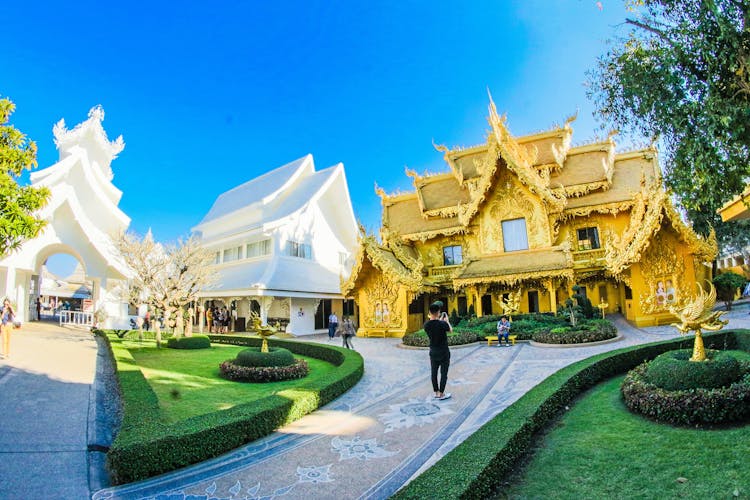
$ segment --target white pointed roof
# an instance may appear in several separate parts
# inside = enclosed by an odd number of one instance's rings
[[[307,155],[251,180],[219,195],[210,210],[199,224],[199,226],[233,213],[251,205],[260,204],[267,204],[275,199],[292,185],[300,177],[314,173],[314,167],[312,155]]]

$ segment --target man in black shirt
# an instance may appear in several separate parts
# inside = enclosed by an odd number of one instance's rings
[[[431,364],[431,377],[434,393],[434,398],[442,400],[450,398],[452,394],[444,392],[447,380],[447,375],[450,362],[450,352],[447,339],[447,333],[453,331],[448,319],[447,313],[439,311],[443,305],[439,300],[430,305],[429,310],[429,315],[430,319],[424,324],[424,329],[430,340],[430,349],[429,353]],[[441,376],[440,384],[438,386],[438,369]]]

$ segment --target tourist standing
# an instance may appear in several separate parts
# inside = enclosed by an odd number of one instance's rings
[[[36,300],[35,304],[36,310],[36,317],[37,321],[40,321],[41,319],[41,302],[40,297],[37,297]]]
[[[209,306],[206,311],[206,320],[208,333],[212,333],[212,328],[213,312],[212,307]]]
[[[436,301],[429,306],[429,319],[424,325],[424,329],[430,339],[429,354],[431,365],[431,378],[434,394],[434,398],[441,400],[450,398],[451,394],[445,392],[448,370],[450,363],[450,351],[448,345],[447,334],[452,331],[452,327],[449,322],[447,313],[441,311],[443,304],[441,301]],[[438,384],[438,370],[440,373],[440,380]]]
[[[500,320],[497,324],[498,343],[498,347],[502,346],[503,339],[506,346],[510,346],[509,339],[510,324],[506,316],[502,316]]]
[[[10,345],[11,335],[14,324],[15,314],[9,299],[5,298],[3,303],[1,324],[0,327],[0,335],[2,338],[2,352],[0,355],[4,358],[8,358],[10,354]]]
[[[335,313],[332,312],[329,316],[329,324],[328,328],[329,340],[333,340],[336,331],[338,327],[338,319]]]

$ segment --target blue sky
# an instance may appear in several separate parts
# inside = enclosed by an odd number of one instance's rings
[[[122,133],[127,147],[113,163],[115,185],[124,192],[120,208],[132,218],[131,229],[142,234],[150,227],[160,242],[188,235],[221,192],[311,152],[319,169],[344,162],[355,214],[371,232],[380,224],[380,202],[373,189],[375,182],[388,192],[412,189],[403,167],[423,172],[448,170],[431,141],[449,146],[478,144],[485,139],[489,88],[500,112],[507,113],[511,132],[524,134],[548,128],[578,110],[573,143],[593,139],[597,128],[584,89],[585,74],[606,49],[605,41],[620,33],[625,11],[620,1],[567,0],[497,0],[493,2],[358,2],[331,0],[323,2],[7,2],[3,7],[3,49],[0,55],[0,95],[10,97],[18,107],[10,121],[38,143],[40,169],[57,161],[51,128],[62,117],[70,128],[85,119],[90,108],[101,103],[106,113],[104,126],[111,140]]]

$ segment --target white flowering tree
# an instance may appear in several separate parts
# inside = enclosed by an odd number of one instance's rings
[[[134,304],[146,303],[152,310],[163,311],[165,324],[169,329],[175,326],[177,318],[183,318],[185,306],[195,301],[200,290],[208,288],[214,284],[216,275],[211,266],[213,255],[200,245],[200,241],[195,236],[172,245],[162,245],[154,241],[150,232],[142,238],[132,233],[123,234],[117,243],[124,260],[132,272],[128,293],[128,300]],[[161,342],[160,333],[157,326],[157,342]]]

